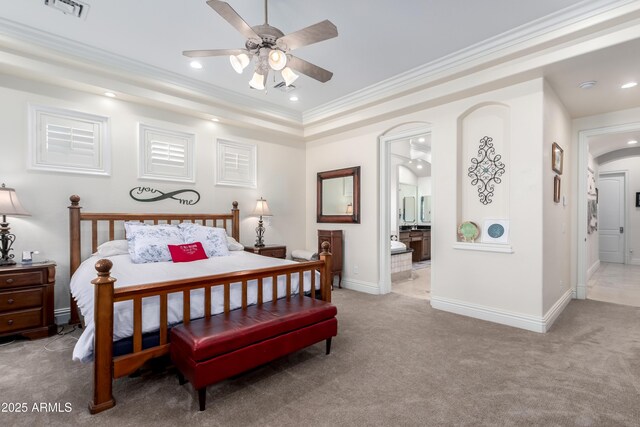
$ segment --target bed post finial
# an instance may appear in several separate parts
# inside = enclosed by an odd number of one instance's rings
[[[238,202],[233,200],[232,205],[232,236],[235,240],[239,241],[240,239],[239,235],[240,231],[239,210],[238,207]]]
[[[331,294],[333,278],[332,267],[332,254],[329,252],[330,246],[329,242],[326,241],[321,244],[322,251],[320,254],[320,260],[324,262],[323,269],[321,272],[321,296],[323,300],[327,302],[331,302]]]
[[[67,208],[69,209],[70,245],[70,278],[79,266],[81,262],[81,247],[80,224],[80,213],[81,207],[79,206],[80,196],[76,195],[71,195],[69,198],[71,205]],[[70,292],[70,317],[69,324],[72,325],[79,324],[80,321],[77,304]]]
[[[98,277],[90,282],[95,285],[94,308],[94,324],[95,328],[94,339],[94,390],[93,397],[89,404],[90,413],[95,414],[115,406],[115,400],[112,394],[113,364],[113,300],[115,279],[109,276],[113,263],[107,259],[100,259],[95,265]]]

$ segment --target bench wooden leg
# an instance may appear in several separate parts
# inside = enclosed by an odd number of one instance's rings
[[[205,410],[206,400],[206,387],[203,387],[198,390],[199,404],[199,408],[200,412]]]
[[[178,370],[177,372],[178,382],[179,380],[179,385],[184,385],[187,381],[182,373]]]
[[[326,355],[329,355],[331,350],[331,344],[332,338],[328,338],[326,341]]]

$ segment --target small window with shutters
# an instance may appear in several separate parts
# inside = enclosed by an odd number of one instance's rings
[[[29,105],[30,132],[28,160],[30,169],[101,175],[110,175],[109,118],[71,110],[35,105]]]
[[[148,179],[184,182],[195,182],[194,153],[195,135],[183,132],[158,128],[140,123],[139,128],[139,178]]]
[[[241,143],[218,139],[217,142],[217,162],[216,185],[223,185],[252,188],[257,188],[256,158],[257,156],[257,148],[255,144]]]

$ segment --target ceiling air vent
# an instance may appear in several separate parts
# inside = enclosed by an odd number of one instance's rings
[[[273,86],[273,88],[278,89],[286,93],[294,91],[296,88],[293,84],[286,86],[285,82],[279,82]]]
[[[78,18],[85,18],[89,8],[89,5],[83,2],[75,0],[44,0],[45,5],[49,6],[62,12],[65,14],[77,17]]]

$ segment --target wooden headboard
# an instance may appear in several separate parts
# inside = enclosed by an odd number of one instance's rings
[[[108,240],[114,240],[116,233],[116,226],[124,227],[124,221],[154,222],[152,224],[192,222],[216,227],[222,225],[233,238],[239,241],[239,216],[238,201],[233,201],[231,213],[219,214],[153,213],[93,213],[81,212],[80,196],[73,195],[69,198],[72,203],[69,207],[70,239],[70,277],[75,273],[82,260],[82,238],[81,227],[82,221],[89,222],[91,231],[91,252],[95,253],[100,243],[99,238],[99,224],[104,223],[108,228]],[[76,324],[80,323],[76,301],[71,297],[70,309],[71,313],[70,324]]]

